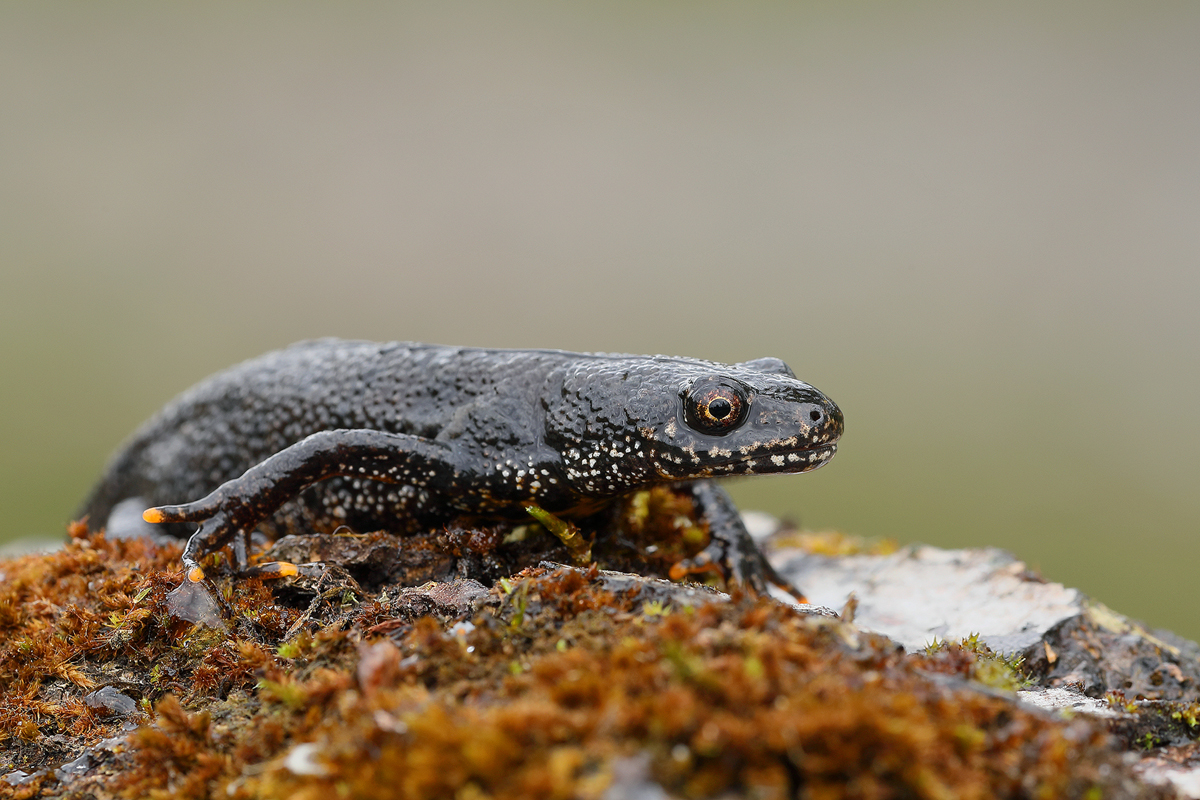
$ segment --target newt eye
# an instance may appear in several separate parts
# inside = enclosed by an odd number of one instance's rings
[[[749,399],[744,389],[723,382],[703,381],[696,384],[690,389],[684,399],[685,420],[689,426],[701,432],[720,435],[728,432],[739,426],[744,421],[749,405]]]

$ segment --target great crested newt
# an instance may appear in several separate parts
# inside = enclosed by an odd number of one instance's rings
[[[115,507],[136,503],[146,520],[188,540],[182,557],[190,582],[205,578],[198,559],[257,529],[275,537],[290,532],[331,532],[343,526],[359,531],[415,532],[459,518],[525,519],[528,505],[567,519],[596,513],[616,498],[662,483],[686,485],[710,526],[711,544],[678,573],[717,567],[730,582],[763,593],[769,581],[786,587],[751,540],[728,495],[710,477],[807,472],[826,464],[834,454],[844,426],[840,408],[815,388],[799,380],[782,360],[766,358],[730,365],[688,358],[479,348],[326,339],[301,343],[253,359],[210,377],[175,399],[133,435],[114,457],[82,510],[94,524],[108,522]]]

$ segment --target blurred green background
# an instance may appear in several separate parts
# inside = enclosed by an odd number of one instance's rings
[[[1200,5],[1193,2],[1017,4],[604,3],[0,4],[0,538],[59,534],[112,449],[168,398],[215,370],[298,339],[329,335],[484,345],[681,354],[733,361],[774,354],[841,404],[849,430],[838,458],[820,473],[735,483],[740,504],[798,518],[804,525],[952,547],[994,545],[1011,549],[1050,579],[1079,587],[1121,611],[1200,638],[1190,595],[1200,563],[1198,311],[1200,288]]]

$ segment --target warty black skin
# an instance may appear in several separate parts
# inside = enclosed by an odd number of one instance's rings
[[[382,344],[328,339],[297,344],[219,372],[178,397],[147,423],[118,452],[82,510],[94,524],[106,522],[115,505],[130,498],[159,510],[146,514],[174,534],[191,536],[183,558],[191,576],[202,576],[196,560],[255,527],[271,535],[335,529],[413,531],[445,523],[458,516],[521,519],[529,502],[566,518],[593,513],[615,498],[649,486],[722,476],[807,471],[823,465],[833,456],[844,422],[837,406],[775,358],[730,365],[685,358],[574,353],[548,350],[497,350],[404,343]],[[694,496],[712,524],[713,544],[707,557],[722,564],[728,576],[762,592],[775,576],[750,540],[725,492],[705,481],[696,485]],[[179,506],[161,505],[197,497],[202,499]]]

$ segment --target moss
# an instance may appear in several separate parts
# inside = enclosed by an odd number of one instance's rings
[[[1012,692],[1030,687],[1032,679],[1021,670],[1025,659],[1018,654],[1007,655],[994,651],[984,643],[978,634],[972,634],[956,643],[934,640],[914,662],[922,668],[939,673],[956,675],[994,689]]]
[[[1168,746],[1177,748],[1191,746],[1200,738],[1200,703],[1194,701],[1173,701],[1138,699],[1130,699],[1122,691],[1111,691],[1104,696],[1110,707],[1126,716],[1111,725],[1113,733],[1122,739],[1127,747],[1147,750]]]
[[[0,603],[0,768],[35,773],[15,789],[25,796],[156,797],[589,798],[632,780],[649,780],[680,797],[1009,797],[1158,796],[1158,790],[1135,786],[1110,734],[1092,720],[1057,721],[1022,709],[996,693],[971,688],[991,663],[1016,670],[974,641],[908,657],[889,640],[764,599],[722,601],[644,594],[635,586],[615,591],[599,570],[529,568],[509,575],[476,601],[432,601],[429,589],[364,588],[343,572],[329,571],[312,582],[217,578],[226,629],[197,628],[167,613],[167,593],[179,582],[178,547],[111,541],[76,526],[71,543],[60,552],[3,562]],[[611,549],[669,560],[704,546],[670,496],[649,497],[615,525],[623,532]],[[145,705],[134,729],[81,703],[85,693],[107,684]],[[85,776],[59,781],[51,769],[87,751],[94,762]],[[506,547],[499,536],[461,533],[464,552]]]

